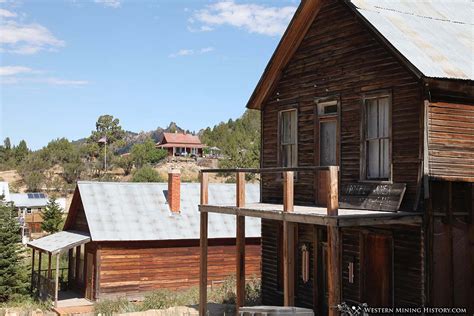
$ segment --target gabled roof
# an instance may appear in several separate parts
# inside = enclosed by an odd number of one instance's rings
[[[431,78],[457,79],[474,80],[474,49],[473,30],[474,26],[472,15],[474,4],[469,0],[405,1],[400,0],[345,0],[344,2],[351,8],[362,21],[375,31],[382,40],[416,75]],[[247,108],[260,109],[280,77],[282,72],[299,46],[309,28],[314,21],[324,1],[320,0],[303,0],[300,5],[275,51],[247,104]]]
[[[86,182],[80,181],[75,194],[79,193],[87,220],[92,241],[131,241],[199,239],[200,215],[198,208],[200,201],[200,183],[181,183],[181,209],[179,214],[171,213],[167,201],[168,183]],[[235,238],[236,234],[235,216],[216,214],[209,214],[208,234],[210,238]],[[209,184],[209,203],[221,205],[235,205],[235,184]],[[256,218],[246,218],[246,237],[261,237],[260,219]],[[251,203],[259,201],[259,184],[246,184],[246,202]],[[69,219],[65,224],[70,224]],[[73,213],[71,209],[69,214]]]
[[[161,143],[159,144],[166,144],[164,143],[175,144],[192,144],[201,145],[201,142],[198,136],[190,134],[174,133],[163,133],[163,139]]]

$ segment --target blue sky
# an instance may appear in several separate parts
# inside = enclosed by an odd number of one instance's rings
[[[31,148],[38,149],[54,138],[66,137],[72,140],[89,135],[99,114],[110,114],[118,117],[125,129],[138,132],[151,130],[174,121],[185,129],[197,130],[242,115],[246,103],[297,6],[296,0],[264,1],[223,1],[79,0],[57,0],[43,1],[0,0],[0,139],[9,136],[15,144],[24,138]]]

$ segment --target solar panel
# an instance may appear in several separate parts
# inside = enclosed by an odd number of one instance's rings
[[[34,194],[33,193],[29,193],[27,194],[29,199],[30,199],[34,198]]]
[[[27,193],[29,199],[39,199],[46,198],[46,195],[43,193]]]

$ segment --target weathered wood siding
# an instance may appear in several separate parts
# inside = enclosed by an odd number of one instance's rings
[[[102,243],[100,247],[100,262],[99,285],[100,298],[116,296],[123,296],[141,298],[147,292],[159,289],[170,289],[174,290],[187,288],[199,285],[199,241],[188,241],[180,245],[180,242],[152,242]],[[236,265],[235,258],[235,241],[230,240],[225,242],[210,240],[208,251],[208,285],[217,285],[230,276],[235,274]],[[258,239],[247,242],[246,251],[246,274],[249,278],[253,276],[260,277],[261,247]]]
[[[89,229],[84,209],[81,202],[76,211],[74,220],[71,222],[71,226],[67,228],[69,229],[78,231],[89,232],[90,232]]]
[[[429,171],[431,176],[449,179],[464,179],[469,178],[474,182],[474,105],[469,105],[438,102],[440,103],[430,103],[428,107],[428,139],[429,161]]]
[[[286,68],[269,98],[263,105],[262,118],[262,161],[263,167],[274,167],[278,165],[278,112],[285,109],[298,108],[298,166],[310,166],[319,164],[318,143],[319,136],[315,98],[331,96],[337,96],[341,102],[340,124],[340,163],[343,182],[354,182],[360,180],[361,102],[364,94],[379,90],[389,90],[392,95],[392,145],[393,181],[407,183],[407,190],[402,208],[412,208],[415,199],[420,161],[420,113],[423,105],[420,84],[382,44],[342,1],[331,0],[326,1],[300,46]],[[301,204],[310,204],[315,202],[315,182],[312,174],[299,173],[295,186],[295,202]],[[273,175],[266,175],[263,179],[262,198],[264,202],[282,202],[282,184]]]
[[[382,233],[391,237],[393,248],[393,296],[395,306],[413,307],[422,305],[424,292],[423,245],[423,235],[420,227],[412,226],[398,226],[392,227],[381,226],[373,227],[342,229],[342,254],[341,258],[342,274],[342,297],[343,301],[354,303],[362,303],[366,301],[362,287],[365,275],[372,272],[364,270],[363,262],[364,257],[364,235],[371,233]],[[295,292],[296,298],[295,302],[296,306],[318,309],[323,305],[321,294],[324,290],[321,276],[315,280],[314,275],[321,266],[316,264],[318,257],[322,258],[322,246],[326,240],[317,240],[318,231],[324,233],[325,227],[299,224],[297,245],[307,244],[311,245],[310,282],[302,283],[300,276],[300,268],[301,264],[300,255],[296,255],[297,279]],[[280,256],[279,246],[280,222],[262,219],[262,299],[264,305],[282,305],[283,301],[281,283],[279,279],[283,275],[279,272]],[[354,262],[354,281],[350,284],[348,267],[350,262]]]

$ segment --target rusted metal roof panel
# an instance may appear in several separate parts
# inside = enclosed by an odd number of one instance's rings
[[[474,76],[474,2],[467,0],[434,0],[428,1],[386,0],[351,0],[359,13],[414,66],[426,77],[473,80]]]
[[[80,195],[93,241],[169,240],[190,239],[199,239],[200,217],[198,206],[200,202],[200,183],[181,183],[180,201],[181,209],[179,214],[171,212],[167,200],[168,183],[136,183],[114,182],[81,182],[78,185]],[[235,216],[220,214],[209,214],[208,234],[209,238],[235,238],[236,234]],[[235,184],[216,184],[209,184],[209,203],[221,205],[235,205],[235,199],[236,189]],[[261,237],[260,218],[246,218],[246,237]],[[258,202],[260,197],[259,184],[246,184],[246,202],[251,203]]]

